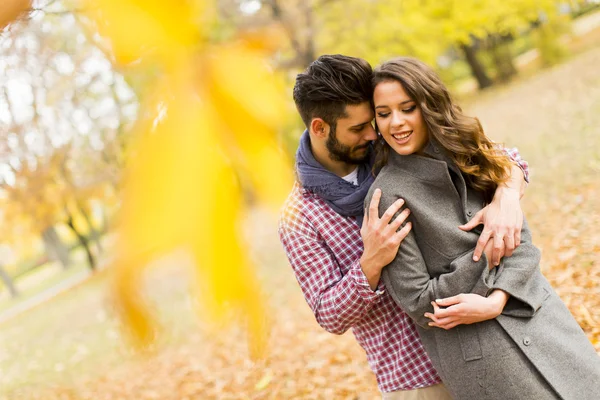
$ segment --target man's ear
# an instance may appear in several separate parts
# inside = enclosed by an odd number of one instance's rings
[[[313,118],[311,122],[311,130],[313,134],[320,138],[326,138],[329,133],[330,128],[329,124],[325,122],[322,118]]]

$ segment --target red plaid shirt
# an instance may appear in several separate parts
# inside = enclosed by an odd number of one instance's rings
[[[372,290],[358,262],[363,252],[363,244],[359,227],[354,217],[344,217],[335,212],[328,204],[317,195],[303,188],[297,182],[285,204],[279,225],[280,238],[304,295],[320,326],[332,333],[341,334],[351,328],[358,342],[366,352],[369,364],[376,375],[380,391],[410,390],[430,386],[441,381],[422,345],[414,323],[402,309],[394,303],[381,281],[376,291]],[[521,160],[517,149],[511,149],[506,151],[520,165],[528,180],[528,167],[526,162]]]

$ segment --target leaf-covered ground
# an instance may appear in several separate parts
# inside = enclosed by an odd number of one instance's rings
[[[162,339],[155,356],[133,357],[121,337],[120,329],[110,310],[106,276],[101,275],[42,305],[0,325],[0,398],[13,399],[283,399],[378,398],[375,380],[368,368],[365,356],[350,333],[340,336],[328,334],[319,328],[304,301],[277,241],[274,215],[256,212],[248,222],[269,301],[273,327],[268,358],[260,363],[250,363],[244,334],[238,329],[206,327],[194,319],[193,303],[185,294],[191,280],[178,260],[170,260],[171,267],[155,270],[147,285],[160,310],[163,323],[171,328],[170,334]],[[562,65],[533,77],[470,99],[465,105],[469,112],[480,117],[489,135],[511,146],[516,146],[530,163],[532,181],[524,200],[525,213],[534,232],[534,241],[543,251],[542,269],[573,313],[596,347],[600,351],[600,116],[600,52],[599,48],[581,55]]]

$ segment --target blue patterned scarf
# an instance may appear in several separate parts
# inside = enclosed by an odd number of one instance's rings
[[[374,157],[370,157],[369,161],[358,166],[358,186],[345,180],[323,167],[314,157],[311,149],[309,133],[305,130],[301,137],[299,146],[296,156],[296,169],[298,180],[303,187],[318,195],[322,198],[331,206],[334,211],[343,216],[356,216],[357,224],[362,225],[364,210],[363,206],[364,200],[370,187],[374,180],[371,171]]]

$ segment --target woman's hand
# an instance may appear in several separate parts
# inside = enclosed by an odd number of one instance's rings
[[[495,318],[500,315],[509,297],[507,293],[501,290],[494,290],[487,298],[479,295],[470,293],[457,295],[449,298],[439,299],[432,303],[434,309],[434,313],[425,313],[424,316],[433,320],[428,325],[432,327],[436,327],[448,330],[460,324],[471,324]],[[447,307],[442,309],[440,306]]]

